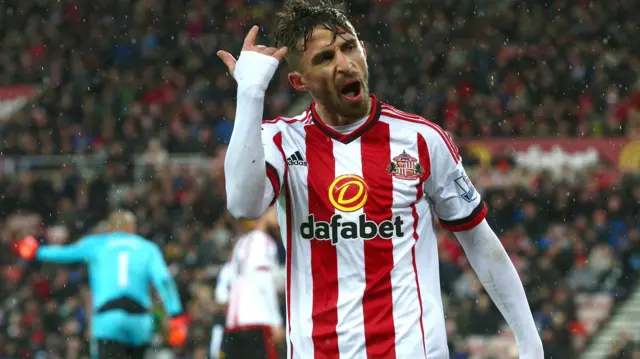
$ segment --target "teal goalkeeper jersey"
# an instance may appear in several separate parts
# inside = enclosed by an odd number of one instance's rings
[[[120,232],[85,236],[75,243],[67,246],[41,246],[37,252],[36,257],[39,261],[58,263],[78,263],[83,262],[88,265],[90,287],[92,294],[94,311],[113,300],[124,297],[132,299],[148,310],[151,306],[151,284],[155,287],[161,298],[167,313],[172,316],[180,314],[182,309],[178,292],[160,250],[156,244],[137,235]]]

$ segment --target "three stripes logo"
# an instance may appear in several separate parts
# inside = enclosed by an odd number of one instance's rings
[[[308,165],[306,161],[304,160],[299,151],[297,151],[286,159],[287,163],[287,164],[291,166],[306,166]]]

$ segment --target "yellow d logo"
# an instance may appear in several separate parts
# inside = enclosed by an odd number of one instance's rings
[[[329,187],[328,196],[333,206],[337,209],[343,212],[352,212],[356,211],[364,206],[368,197],[368,188],[362,177],[355,175],[343,175],[336,178]]]

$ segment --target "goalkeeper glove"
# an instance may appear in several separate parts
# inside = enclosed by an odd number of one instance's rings
[[[169,324],[169,329],[168,342],[170,346],[176,347],[183,346],[186,342],[188,329],[189,319],[186,315],[182,314],[171,318]]]
[[[30,260],[34,259],[39,246],[38,241],[32,236],[28,236],[19,242],[17,246],[18,253],[21,258],[25,259]]]

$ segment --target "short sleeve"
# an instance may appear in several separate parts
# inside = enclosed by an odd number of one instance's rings
[[[274,196],[271,202],[272,206],[278,198],[283,184],[286,168],[286,164],[282,147],[282,133],[276,128],[274,124],[262,124],[262,141],[265,154],[266,168],[266,175],[274,190]]]
[[[438,217],[442,227],[454,232],[465,231],[473,228],[485,219],[487,211],[486,206],[464,170],[458,150],[449,135],[440,128],[436,128],[425,136],[429,153],[431,174],[424,184],[424,190],[431,200],[435,213]]]

